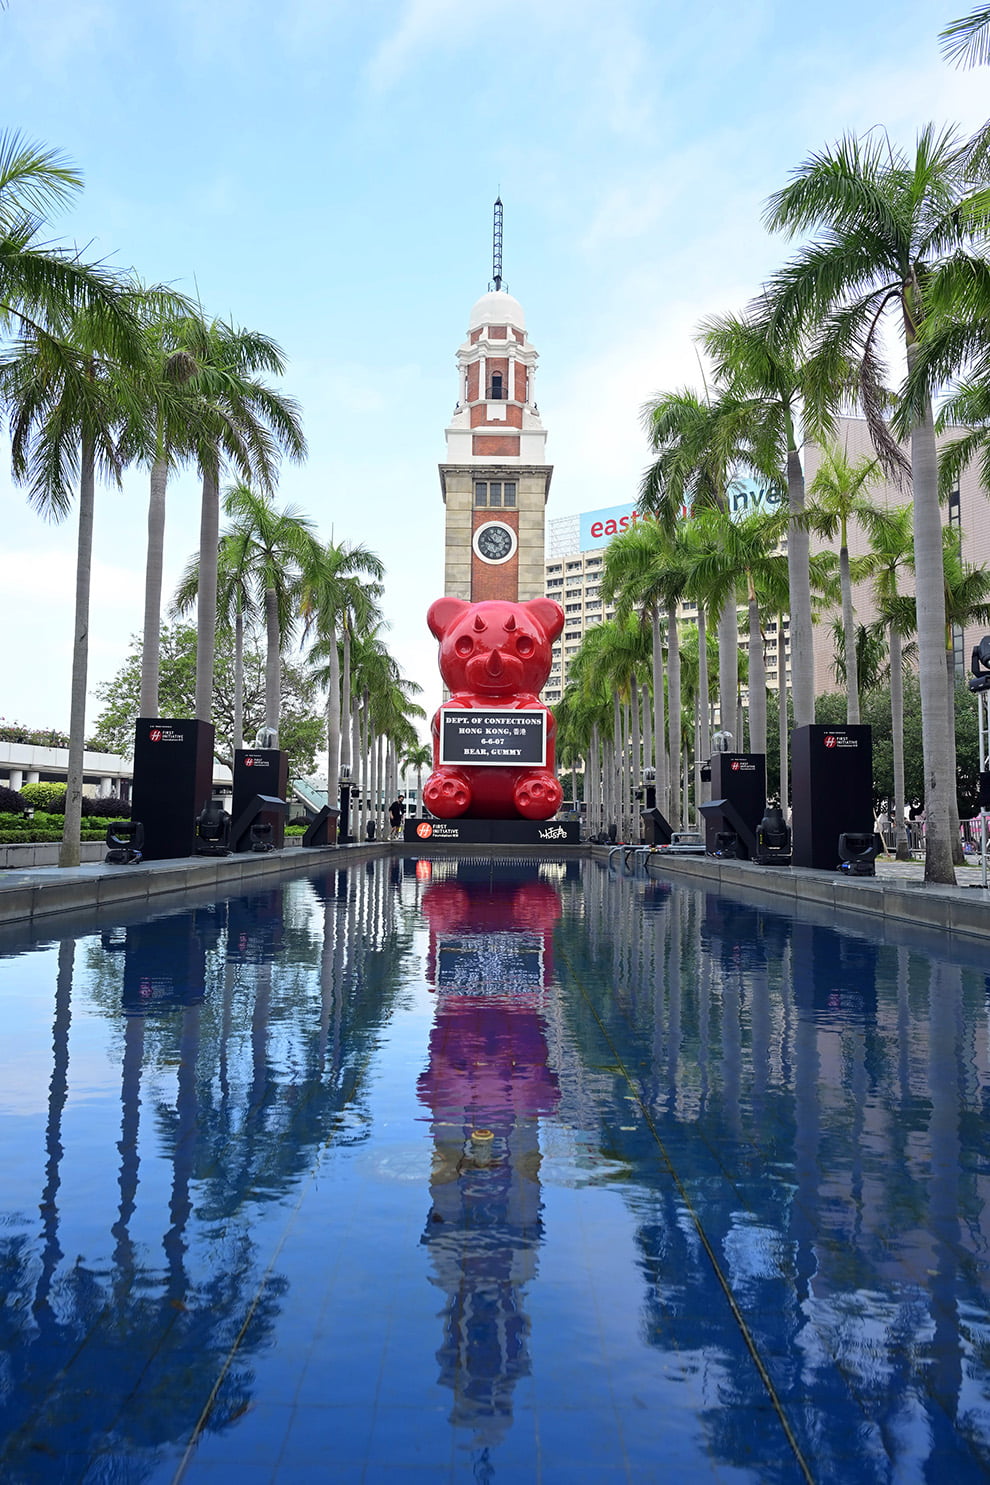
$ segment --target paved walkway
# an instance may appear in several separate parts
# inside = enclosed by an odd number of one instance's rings
[[[924,862],[920,857],[908,862],[900,862],[891,857],[881,857],[876,864],[876,874],[879,878],[924,886]],[[967,864],[956,868],[957,887],[983,889],[983,870],[979,864]]]

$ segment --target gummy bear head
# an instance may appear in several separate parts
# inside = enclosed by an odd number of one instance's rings
[[[475,694],[492,700],[519,694],[538,694],[549,675],[553,642],[563,629],[564,615],[559,603],[541,597],[523,603],[495,600],[472,603],[446,596],[433,602],[428,613],[429,627],[440,642],[439,667],[450,692]]]

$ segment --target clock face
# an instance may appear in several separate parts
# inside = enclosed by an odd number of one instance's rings
[[[491,564],[498,564],[506,561],[514,554],[517,544],[516,534],[512,528],[500,522],[493,521],[482,525],[475,533],[473,545],[478,556],[484,561]]]

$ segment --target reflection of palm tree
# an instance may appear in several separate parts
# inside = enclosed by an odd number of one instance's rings
[[[61,1159],[64,1153],[61,1137],[61,1122],[68,1094],[69,1037],[75,947],[73,939],[64,939],[59,946],[55,1009],[52,1038],[53,1048],[53,1064],[49,1092],[48,1120],[46,1130],[46,1147],[47,1157],[45,1186],[40,1206],[43,1222],[44,1243],[41,1272],[35,1292],[34,1305],[35,1312],[47,1305],[54,1274],[62,1254],[58,1241],[58,1213],[57,1198],[60,1182]]]

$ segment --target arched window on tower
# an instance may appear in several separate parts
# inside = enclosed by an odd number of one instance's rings
[[[503,373],[498,371],[492,373],[490,392],[490,400],[504,400],[505,396],[503,381]]]

